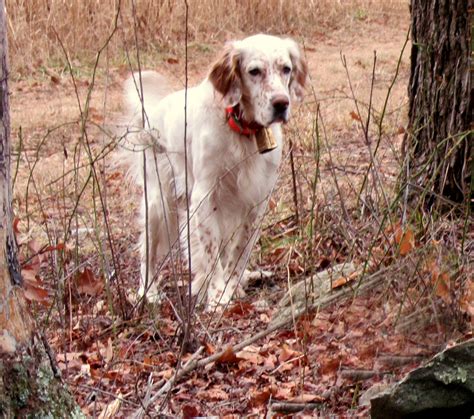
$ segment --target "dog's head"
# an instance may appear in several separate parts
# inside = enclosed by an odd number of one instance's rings
[[[209,79],[215,88],[223,97],[226,106],[233,106],[239,104],[245,120],[267,127],[276,122],[285,122],[289,119],[291,98],[302,100],[307,76],[307,66],[296,43],[290,39],[284,39],[267,35],[259,34],[228,44],[222,55],[213,66],[209,75]]]

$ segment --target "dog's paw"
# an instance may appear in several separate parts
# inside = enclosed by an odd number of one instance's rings
[[[247,288],[250,285],[255,283],[260,280],[269,279],[273,277],[274,276],[273,272],[269,271],[261,270],[250,271],[246,269],[243,275],[241,280],[241,284],[243,288]]]
[[[245,270],[244,276],[246,276],[248,280],[267,279],[272,278],[274,274],[270,271],[262,270],[257,270],[253,271]]]
[[[235,287],[228,286],[223,290],[220,291],[215,289],[210,291],[208,294],[207,309],[209,310],[213,310],[224,307],[228,305],[232,299],[245,297],[246,293],[240,284]]]

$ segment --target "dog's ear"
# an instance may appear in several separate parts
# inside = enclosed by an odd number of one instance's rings
[[[226,46],[224,51],[220,58],[215,62],[211,69],[208,77],[216,90],[223,95],[226,106],[234,106],[239,103],[242,95],[242,84],[239,63],[239,54],[233,43]]]
[[[286,39],[291,60],[292,61],[293,69],[290,81],[290,90],[293,97],[298,101],[302,101],[304,96],[304,89],[307,81],[308,73],[308,68],[306,62],[302,56],[301,52],[296,42],[291,39]]]

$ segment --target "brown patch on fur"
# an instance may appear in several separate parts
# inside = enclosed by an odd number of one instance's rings
[[[292,44],[290,48],[290,56],[293,66],[293,70],[290,81],[290,88],[294,93],[297,99],[302,100],[304,93],[303,91],[305,87],[307,81],[308,73],[308,67],[306,62],[302,56],[301,52],[295,42],[291,40],[290,41]]]
[[[230,46],[228,46],[220,58],[214,63],[208,76],[215,89],[224,96],[228,94],[231,89],[236,87],[240,89],[241,79],[239,65],[239,57],[237,52]]]
[[[296,71],[294,75],[294,79],[299,83],[302,88],[304,88],[306,84],[308,73],[308,67],[306,62],[304,59],[300,58],[301,59],[297,60],[298,62],[296,65]]]
[[[251,101],[250,92],[243,82],[240,69],[240,57],[239,52],[234,49],[232,45],[228,45],[220,58],[216,61],[212,67],[208,77],[215,89],[225,97],[231,90],[240,91],[240,98],[239,102],[244,118],[248,121],[253,121],[254,115]]]

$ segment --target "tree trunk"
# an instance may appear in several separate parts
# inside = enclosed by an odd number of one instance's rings
[[[59,372],[55,366],[55,360],[47,343],[35,329],[33,320],[28,310],[22,286],[21,273],[16,253],[17,248],[13,232],[11,201],[12,195],[10,177],[10,131],[8,90],[7,33],[4,1],[0,0],[0,247],[3,251],[0,257],[0,418],[23,417],[84,417],[60,378]]]
[[[414,193],[419,194],[420,190],[427,191],[428,203],[432,203],[437,195],[456,202],[462,202],[468,199],[471,185],[472,167],[472,97],[470,67],[470,12],[473,7],[473,0],[411,0],[412,39],[411,62],[411,73],[409,87],[409,110],[408,151],[410,173],[409,180],[415,184]]]

